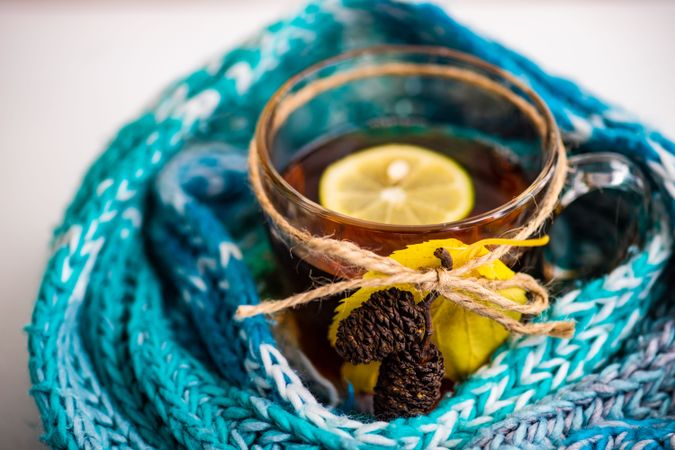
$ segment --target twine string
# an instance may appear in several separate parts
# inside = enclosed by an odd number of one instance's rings
[[[510,280],[491,280],[481,277],[471,277],[470,271],[503,258],[515,244],[500,244],[485,255],[471,259],[458,268],[412,269],[401,264],[391,258],[379,255],[352,242],[325,236],[316,236],[290,223],[275,207],[263,185],[258,150],[255,140],[251,144],[249,160],[249,175],[252,188],[263,210],[279,231],[289,238],[292,243],[310,254],[320,255],[349,266],[380,274],[376,278],[355,278],[324,285],[280,300],[267,300],[255,305],[240,305],[234,317],[239,320],[261,314],[272,314],[333,295],[360,288],[374,288],[405,284],[410,284],[425,292],[437,291],[441,296],[463,308],[495,321],[514,333],[533,335],[545,335],[568,338],[574,334],[574,323],[565,321],[531,322],[521,322],[509,316],[508,312],[536,315],[546,310],[549,304],[549,293],[537,280],[525,273],[518,273]],[[560,138],[556,134],[555,139],[557,161],[551,177],[549,186],[533,218],[526,226],[512,231],[512,240],[517,241],[526,240],[539,230],[555,209],[567,175],[567,157]],[[455,68],[447,68],[451,76],[458,77],[507,97],[536,123],[543,138],[544,132],[540,117],[532,106],[494,81],[477,73]],[[514,287],[520,288],[529,293],[530,300],[525,304],[520,304],[500,294],[500,290]],[[406,74],[410,73],[419,74],[419,67],[400,64],[387,68],[385,64],[382,70],[386,73]],[[318,89],[309,84],[294,95],[306,100]],[[326,89],[329,78],[322,80],[320,89]],[[434,65],[435,75],[444,68]],[[289,104],[299,104],[290,97]],[[366,74],[372,74],[371,67]],[[289,115],[288,110],[282,117]]]

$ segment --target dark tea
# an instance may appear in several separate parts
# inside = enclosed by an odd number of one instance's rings
[[[412,145],[433,151],[449,157],[461,165],[468,174],[474,186],[474,205],[468,216],[474,216],[499,207],[520,194],[531,182],[513,155],[507,149],[478,140],[463,138],[438,130],[430,129],[423,131],[400,128],[388,128],[349,133],[323,140],[297,152],[297,156],[282,173],[285,180],[302,195],[319,203],[319,184],[323,173],[331,164],[355,152],[392,143]],[[338,383],[340,379],[339,372],[342,361],[329,344],[325,336],[332,319],[334,309],[343,295],[331,297],[304,306],[294,312],[293,317],[302,333],[299,337],[299,343],[303,351],[324,375]],[[273,236],[273,243],[286,274],[285,278],[290,292],[299,292],[316,285],[335,280],[342,274],[319,269],[295,254]],[[374,234],[370,236],[358,236],[377,243],[379,237]]]

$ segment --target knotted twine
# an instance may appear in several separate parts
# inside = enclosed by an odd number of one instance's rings
[[[447,300],[477,314],[492,319],[513,333],[570,338],[574,333],[574,323],[569,321],[520,322],[507,315],[507,311],[537,316],[549,307],[549,294],[546,288],[530,275],[521,272],[506,280],[491,280],[481,277],[468,276],[469,272],[504,257],[514,247],[519,246],[515,242],[498,245],[489,253],[471,260],[459,267],[449,269],[444,267],[411,269],[388,257],[379,255],[350,241],[335,239],[329,236],[317,236],[290,223],[274,206],[262,183],[257,145],[253,138],[249,153],[249,175],[251,186],[261,207],[273,224],[290,239],[292,246],[301,246],[306,253],[318,255],[363,271],[377,272],[380,276],[373,278],[355,278],[326,284],[281,300],[266,300],[256,305],[239,305],[234,318],[240,320],[261,314],[272,314],[355,289],[411,284],[424,292],[437,292]],[[453,67],[425,66],[421,67],[403,63],[389,63],[378,68],[368,67],[330,76],[306,86],[287,100],[287,106],[277,118],[277,124],[300,105],[318,93],[360,76],[371,76],[383,74],[424,74],[452,76],[476,84],[507,97],[531,117],[542,131],[541,121],[530,105],[499,84],[481,75]],[[554,211],[566,180],[568,168],[566,152],[557,130],[552,130],[551,137],[556,149],[557,162],[554,166],[550,184],[534,217],[528,224],[509,233],[514,241],[526,240],[539,231]],[[528,303],[520,304],[500,294],[500,289],[521,288],[530,294]]]

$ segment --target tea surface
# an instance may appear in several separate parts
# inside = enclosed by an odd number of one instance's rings
[[[363,132],[354,132],[323,140],[310,145],[303,149],[283,172],[284,179],[300,193],[313,201],[319,203],[319,187],[321,176],[329,165],[346,156],[358,151],[386,144],[408,144],[432,150],[452,158],[467,171],[474,185],[475,196],[474,205],[469,216],[474,216],[492,210],[509,201],[525,190],[530,183],[516,159],[507,149],[498,147],[482,141],[462,138],[437,130],[431,129],[424,131],[406,132],[405,128],[395,128]]]

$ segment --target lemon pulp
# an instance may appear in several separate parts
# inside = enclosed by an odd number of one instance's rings
[[[382,223],[404,225],[421,225],[457,221],[469,216],[474,204],[474,188],[470,177],[464,168],[451,158],[421,147],[405,144],[387,144],[359,151],[336,161],[328,166],[322,174],[319,184],[319,200],[322,206],[342,214],[365,220]]]

